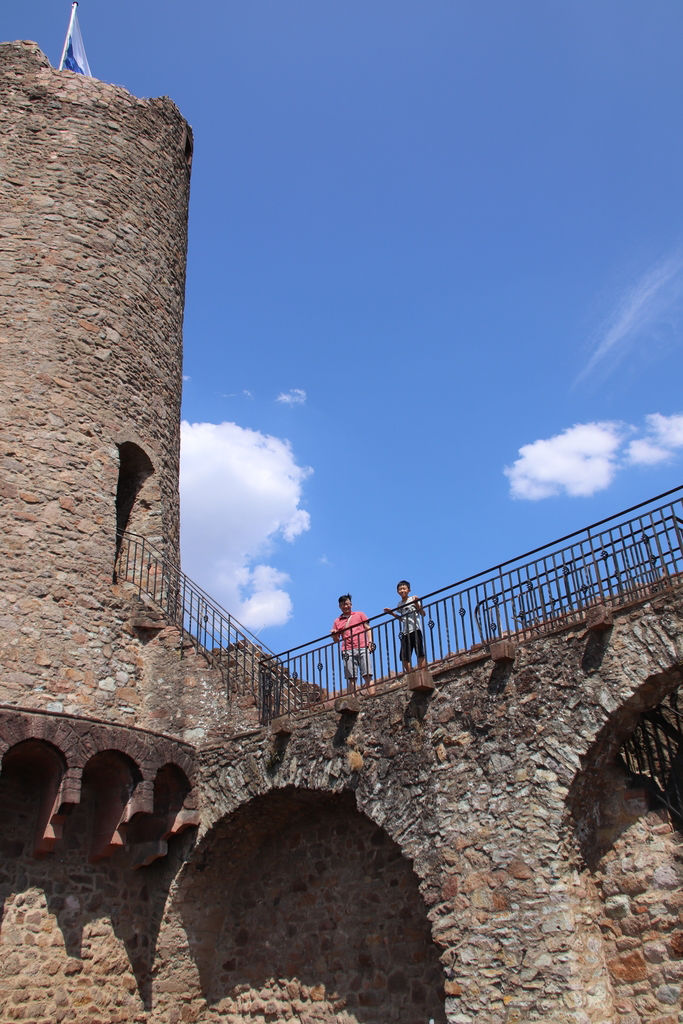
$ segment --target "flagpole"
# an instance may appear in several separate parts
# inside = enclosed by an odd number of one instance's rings
[[[74,19],[76,14],[76,9],[78,5],[78,0],[73,1],[70,19],[66,35],[63,49],[58,68],[58,70],[61,70],[65,58],[69,40],[72,31]]]

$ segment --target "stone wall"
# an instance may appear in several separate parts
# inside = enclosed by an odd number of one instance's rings
[[[430,1018],[443,1023],[443,977],[424,906],[412,867],[386,833],[358,812],[351,793],[332,796],[286,788],[253,802],[222,825],[202,847],[176,890],[160,940],[155,1021],[172,1021],[177,1010],[178,979],[182,979],[181,998],[207,1021],[313,1020],[323,1022],[424,1024]],[[212,892],[211,907],[207,906],[206,891]]]
[[[55,72],[34,44],[19,42],[0,46],[0,465],[1,702],[48,709],[57,705],[107,715],[112,704],[100,680],[123,673],[135,678],[134,658],[100,676],[104,648],[120,645],[121,600],[110,591],[116,547],[117,505],[139,492],[128,524],[149,536],[178,561],[178,479],[181,346],[191,142],[188,126],[169,99],[138,100],[125,90],[67,72]],[[135,723],[138,706],[124,698],[128,719]],[[152,464],[153,475],[142,472],[134,454]]]
[[[654,1019],[660,1024],[678,1024],[683,977],[683,840],[680,833],[673,832],[667,815],[660,810],[650,810],[642,791],[614,788],[612,798],[622,797],[621,827],[623,831],[602,858],[594,875],[603,902],[604,914],[600,922],[608,971],[615,996],[615,1007],[623,1024],[636,1024],[640,1021]]]
[[[312,792],[353,792],[358,810],[387,833],[414,868],[443,966],[448,1021],[462,1023],[475,1020],[500,1024],[504,1021],[602,1022],[619,1019],[620,993],[614,974],[615,950],[602,934],[606,913],[602,877],[612,848],[613,834],[605,835],[601,800],[622,788],[609,775],[620,746],[643,711],[680,684],[683,647],[680,597],[672,593],[615,614],[614,628],[596,633],[577,626],[519,647],[514,665],[494,665],[484,650],[438,673],[434,696],[407,693],[402,687],[359,701],[357,713],[323,711],[290,724],[291,734],[269,735],[259,730],[198,754],[206,834],[263,794],[290,787]],[[673,989],[661,988],[663,971],[647,984],[654,1001],[641,1005],[639,1020],[653,1021],[669,1011],[656,994],[675,997]],[[667,846],[672,889],[666,899],[670,909],[680,897],[680,876]],[[672,934],[677,910],[671,909],[662,930]],[[661,893],[647,887],[647,899],[659,908]],[[206,982],[202,993],[211,1006],[213,988]],[[676,941],[667,955],[676,961]],[[596,850],[599,863],[587,863]]]
[[[679,838],[615,759],[641,714],[680,684],[683,661],[682,595],[675,590],[614,613],[614,627],[597,633],[577,625],[519,646],[513,664],[494,664],[484,649],[435,668],[435,693],[410,693],[401,679],[384,692],[265,728],[255,727],[205,743],[194,754],[201,827],[170,841],[167,856],[133,870],[130,850],[89,846],[84,834],[92,828],[94,775],[85,777],[84,796],[65,825],[63,841],[37,860],[26,852],[31,829],[10,789],[18,783],[10,745],[3,770],[7,811],[4,888],[7,912],[0,935],[21,985],[7,981],[4,1013],[11,1014],[30,971],[36,1009],[8,1019],[43,1020],[37,1011],[48,999],[78,996],[75,956],[87,978],[110,962],[116,966],[102,986],[111,1001],[94,1009],[92,984],[82,980],[85,1011],[72,1001],[63,1020],[115,1020],[125,1012],[157,1024],[229,1020],[233,1024],[291,1020],[362,1024],[390,1021],[506,1024],[510,1022],[672,1024],[680,1009],[682,883]],[[52,900],[76,896],[88,944],[84,959],[70,939],[70,920]],[[60,950],[32,960],[25,955],[34,928]],[[97,914],[81,901],[102,889],[109,900]],[[105,779],[120,779],[108,763],[94,761]],[[142,919],[133,905],[137,899],[151,902]],[[145,961],[136,962],[134,941],[144,943]]]
[[[0,780],[0,900],[3,908],[0,935],[0,1020],[49,1023],[65,1021],[114,1022],[145,1020],[151,999],[151,973],[165,897],[173,878],[192,845],[194,829],[182,829],[183,834],[166,842],[167,855],[157,848],[150,866],[134,869],[136,848],[155,845],[148,840],[165,832],[170,818],[177,818],[187,793],[180,787],[178,808],[169,797],[169,761],[191,773],[190,750],[167,739],[86,721],[16,713],[2,722],[3,771]],[[51,790],[57,797],[43,814],[53,764],[64,773]],[[120,787],[129,766],[133,776],[130,787]],[[40,838],[45,834],[52,838],[41,850]]]

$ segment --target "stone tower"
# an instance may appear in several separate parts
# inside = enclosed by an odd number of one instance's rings
[[[121,612],[111,588],[118,531],[126,528],[144,536],[178,564],[179,507],[178,484],[182,333],[192,135],[187,124],[169,98],[139,100],[123,89],[69,73],[56,72],[34,43],[18,42],[0,47],[0,235],[2,278],[0,289],[0,402],[2,426],[0,584],[3,592],[0,702],[55,711],[107,710],[107,690],[100,681],[110,677],[119,688],[127,666],[104,669]]]

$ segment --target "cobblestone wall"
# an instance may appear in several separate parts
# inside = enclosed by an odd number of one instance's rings
[[[682,597],[673,592],[615,614],[614,628],[598,635],[575,627],[525,644],[503,670],[480,651],[466,663],[442,669],[433,695],[409,693],[401,683],[346,710],[322,709],[307,718],[225,737],[195,754],[201,821],[199,837],[174,840],[165,864],[132,870],[124,850],[91,865],[84,838],[93,804],[87,792],[53,851],[37,862],[26,853],[30,824],[8,788],[0,792],[0,806],[7,807],[2,885],[7,911],[0,934],[23,993],[30,974],[35,1011],[23,1013],[16,983],[5,982],[7,1018],[46,1022],[53,1011],[72,1021],[119,1021],[124,1012],[157,1024],[228,1021],[233,1024],[288,1020],[367,1024],[388,1020],[497,1024],[537,1021],[547,1024],[673,1024],[680,1011],[682,881],[679,838],[614,759],[642,712],[680,684],[683,653]],[[88,942],[83,959],[72,942],[66,899],[75,896]],[[74,956],[105,992],[97,1004],[91,981],[76,982]],[[57,993],[88,1000],[38,1012]],[[36,934],[49,951],[27,955]],[[100,893],[108,898],[102,905],[82,901]],[[145,935],[145,964],[135,962]]]
[[[576,627],[520,647],[514,665],[493,665],[485,652],[439,674],[434,696],[409,695],[401,689],[359,702],[359,714],[323,712],[293,726],[291,737],[268,737],[259,731],[200,754],[200,787],[205,803],[204,829],[264,793],[283,787],[353,793],[360,811],[389,834],[413,866],[443,964],[447,1019],[454,1024],[537,1020],[560,1024],[617,1021],[625,1011],[617,978],[622,950],[615,949],[603,875],[609,874],[615,833],[606,829],[602,801],[624,788],[612,773],[614,758],[641,711],[654,705],[681,681],[683,654],[681,599],[671,595],[615,615],[614,629],[597,634]],[[641,905],[655,906],[656,928],[668,937],[675,933],[682,882],[671,839],[657,856],[672,888],[662,896],[654,872],[644,878]],[[664,1022],[669,1011],[668,997],[678,1001],[675,978],[679,967],[677,939],[667,938],[668,972],[651,970],[635,1020]],[[629,835],[618,839],[635,858],[651,856],[647,808]]]
[[[47,1024],[68,1020],[86,1023],[146,1021],[151,998],[151,973],[156,939],[166,892],[192,837],[178,837],[170,857],[140,871],[131,871],[130,860],[124,849],[99,863],[90,862],[89,850],[98,793],[86,780],[80,801],[64,824],[64,836],[55,852],[37,860],[32,854],[33,828],[41,791],[36,779],[24,766],[21,771],[4,771],[0,783],[0,829],[2,924],[0,931],[0,1020]]]
[[[132,457],[126,464],[131,475],[122,489],[142,487],[130,521],[177,558],[179,421],[187,211],[191,142],[186,123],[169,99],[138,100],[123,89],[70,73],[53,71],[34,43],[13,43],[0,46],[0,550],[1,702],[48,708],[57,704],[105,713],[124,704],[135,719],[134,699],[114,701],[101,680],[135,676],[134,659],[112,665],[112,671],[99,676],[104,649],[120,645],[120,601],[110,590],[114,560],[120,444],[143,450],[155,469],[144,481]]]
[[[683,977],[683,841],[660,811],[649,811],[646,804],[641,808],[627,808],[631,823],[601,860],[595,876],[603,902],[604,915],[600,923],[608,969],[615,996],[615,1007],[623,1024],[637,1024],[642,1020],[656,1019],[659,1024],[678,1024]],[[639,809],[642,815],[633,820]]]

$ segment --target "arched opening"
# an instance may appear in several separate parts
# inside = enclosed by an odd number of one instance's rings
[[[600,935],[605,976],[603,985],[607,984],[619,1013],[632,1012],[638,1021],[666,1020],[671,1007],[679,1005],[683,934],[680,913],[683,884],[683,837],[681,833],[681,763],[683,755],[683,693],[678,685],[680,675],[675,671],[651,677],[634,696],[613,714],[585,759],[585,767],[573,782],[570,797],[577,835],[587,869],[584,873],[585,893],[593,892],[596,907],[584,917],[594,919],[593,954]]]
[[[116,500],[117,554],[119,549],[121,536],[126,529],[137,497],[144,483],[154,472],[154,466],[145,452],[137,445],[131,442],[123,442],[119,446],[119,471]]]
[[[254,799],[221,825],[203,846],[176,906],[190,942],[190,953],[198,971],[202,993],[212,1008],[235,1023],[253,1021],[260,1013],[266,1020],[305,1019],[362,1024],[427,1024],[431,1017],[437,1024],[445,1023],[443,975],[417,878],[410,863],[390,836],[357,810],[353,793],[327,794],[288,787]],[[159,977],[179,968],[171,956]]]
[[[83,770],[83,802],[91,798],[93,806],[92,827],[89,861],[95,862],[111,855],[119,848],[124,847],[124,837],[118,830],[126,806],[141,777],[138,767],[130,758],[118,751],[110,750],[97,754],[88,761]]]
[[[191,169],[192,163],[194,143],[191,130],[188,125],[183,132],[182,145],[183,153],[185,161],[189,169]]]
[[[678,832],[683,832],[683,694],[679,687],[664,698],[660,704],[641,714],[636,728],[622,745],[618,760],[630,777],[631,789],[641,789],[651,806],[665,808],[669,813],[672,824]]]
[[[2,761],[2,776],[0,782],[0,805],[3,810],[1,820],[3,837],[14,834],[11,844],[18,849],[29,843],[31,847],[25,852],[38,856],[49,852],[61,834],[61,825],[51,825],[51,819],[65,768],[63,757],[57,749],[45,741],[30,739],[21,742],[7,751]]]
[[[132,857],[133,867],[147,866],[155,860],[167,854],[168,850],[167,842],[172,835],[176,835],[197,822],[190,813],[182,814],[186,798],[191,790],[191,785],[185,774],[179,766],[173,763],[168,763],[159,769],[154,781],[153,794],[153,811],[149,813],[140,813],[133,815],[125,830]]]

